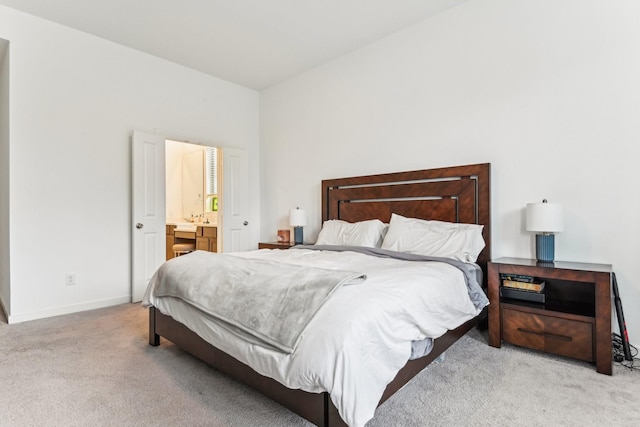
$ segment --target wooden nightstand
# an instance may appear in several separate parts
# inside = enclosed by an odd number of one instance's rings
[[[295,244],[294,242],[260,242],[258,246],[258,249],[288,249],[296,245]]]
[[[489,345],[500,348],[502,341],[534,349],[595,363],[598,373],[612,375],[611,302],[611,265],[565,262],[559,262],[540,264],[536,260],[513,258],[501,258],[488,263],[489,322]],[[545,281],[545,303],[536,303],[500,297],[501,274],[524,275]]]

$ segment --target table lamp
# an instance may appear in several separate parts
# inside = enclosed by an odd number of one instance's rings
[[[554,203],[548,203],[545,198],[541,203],[531,203],[527,204],[526,219],[526,230],[532,232],[536,232],[536,257],[539,262],[550,263],[554,262],[554,233],[563,231],[563,218],[561,205]]]
[[[303,244],[303,228],[307,223],[306,212],[299,208],[291,209],[289,217],[291,227],[294,227],[294,244]]]

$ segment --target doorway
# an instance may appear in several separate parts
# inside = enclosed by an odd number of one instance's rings
[[[210,227],[217,227],[220,234],[221,217],[218,211],[218,207],[223,205],[221,186],[222,180],[222,149],[218,147],[212,147],[172,140],[166,140],[165,154],[166,172],[166,224],[205,224]],[[222,238],[217,240],[217,252],[222,252]]]
[[[161,136],[138,131],[134,131],[132,137],[132,178],[131,182],[132,212],[132,302],[140,301],[153,274],[166,260],[166,226],[167,222],[166,185],[166,151],[167,139]],[[220,232],[221,248],[218,252],[233,252],[249,250],[249,215],[248,153],[246,149],[225,146],[220,152],[221,167],[217,174],[219,178],[218,186],[222,200],[218,200],[217,223],[216,227]],[[203,215],[206,219],[206,207],[203,207]]]

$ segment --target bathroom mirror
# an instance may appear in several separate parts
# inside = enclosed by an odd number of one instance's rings
[[[203,222],[216,224],[218,206],[222,206],[220,192],[222,167],[221,163],[222,149],[177,141],[167,140],[166,144],[166,201],[167,205],[166,216],[169,222],[177,222],[190,221],[192,214],[194,221],[202,220]]]
[[[203,215],[204,198],[204,150],[199,149],[197,150],[183,153],[182,160],[182,197],[183,215],[186,220],[194,216]]]

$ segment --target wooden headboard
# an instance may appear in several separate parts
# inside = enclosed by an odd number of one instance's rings
[[[337,219],[352,222],[375,219],[388,223],[392,212],[407,217],[484,225],[483,236],[486,244],[477,261],[486,273],[486,266],[491,256],[490,185],[490,163],[480,164],[345,178],[322,180],[322,220]]]

